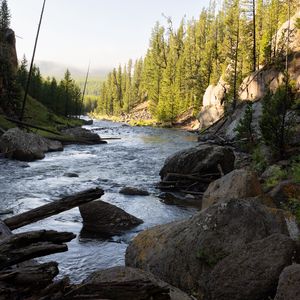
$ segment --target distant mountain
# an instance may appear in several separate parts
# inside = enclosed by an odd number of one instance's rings
[[[59,79],[63,77],[66,70],[67,69],[69,69],[73,78],[76,79],[81,79],[85,77],[86,75],[87,70],[81,69],[77,67],[73,66],[69,66],[62,64],[50,61],[36,61],[36,65],[40,68],[41,74],[45,77],[49,76],[52,77],[54,76],[55,78]],[[110,69],[100,68],[91,68],[90,73],[90,78],[98,78],[101,80],[105,78],[105,76],[109,73]]]

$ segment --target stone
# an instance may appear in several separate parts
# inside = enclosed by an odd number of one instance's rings
[[[57,141],[53,141],[42,137],[36,134],[32,133],[28,133],[17,128],[12,128],[5,132],[0,138],[0,152],[4,153],[7,158],[23,161],[33,161],[37,159],[43,159],[46,155],[43,153],[54,151],[62,151],[63,147],[61,143]]]
[[[263,239],[275,233],[289,234],[285,220],[284,212],[276,209],[271,209],[263,205],[257,199],[249,198],[250,199],[230,200],[210,207],[196,214],[192,218],[154,227],[137,235],[127,248],[126,255],[126,266],[134,267],[149,271],[163,280],[179,288],[188,293],[193,293],[201,299],[207,288],[207,280],[215,265],[227,256],[243,248],[246,244]]]
[[[69,136],[73,137],[77,143],[94,144],[106,144],[107,142],[102,140],[98,134],[84,128],[80,127],[72,127],[74,128],[70,128],[62,130],[62,133]]]
[[[235,157],[233,152],[230,148],[221,146],[206,144],[202,144],[196,147],[190,148],[177,152],[166,160],[163,167],[160,172],[161,179],[164,179],[170,173],[193,174],[221,173],[217,165],[220,165],[224,174],[231,172],[234,168]]]
[[[294,264],[290,266],[289,266],[284,269],[280,275],[277,290],[276,296],[274,300],[293,300],[300,299],[300,265],[298,264]]]
[[[286,180],[281,182],[276,186],[269,192],[269,195],[273,200],[277,207],[281,208],[288,203],[289,200],[292,199],[300,203],[300,185],[299,183],[295,183],[291,180]]]
[[[111,204],[98,200],[86,204],[79,207],[80,211],[83,221],[83,228],[80,234],[84,237],[107,237],[121,234],[126,231],[135,227],[143,223],[143,221],[129,214],[123,210]]]
[[[275,234],[265,238],[249,243],[239,250],[234,252],[225,258],[216,265],[210,274],[209,278],[208,291],[211,300],[241,300],[245,299],[249,300],[272,299],[275,295],[278,279],[281,272],[284,268],[292,263],[292,258],[295,251],[295,243],[288,236],[280,234]]]
[[[73,178],[77,178],[80,176],[78,174],[74,173],[63,173],[65,174],[62,176],[66,177]]]
[[[94,284],[101,283],[118,282],[126,284],[126,282],[134,281],[138,280],[147,281],[151,281],[155,285],[159,287],[166,287],[170,289],[169,295],[171,300],[193,300],[187,294],[176,288],[159,279],[152,274],[148,272],[138,269],[127,267],[120,266],[98,271],[91,274],[83,283]]]
[[[229,199],[234,199],[249,198],[258,196],[262,195],[263,191],[257,176],[254,172],[246,169],[242,169],[238,170],[235,170],[218,179],[210,184],[205,192],[203,196],[202,203],[202,210],[212,205],[225,201]]]
[[[121,194],[127,195],[131,195],[148,196],[149,194],[149,192],[145,190],[134,187],[124,187],[118,192]]]

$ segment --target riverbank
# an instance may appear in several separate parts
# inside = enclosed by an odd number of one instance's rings
[[[194,115],[193,110],[191,109],[185,112],[179,116],[172,122],[159,122],[153,118],[149,111],[149,102],[147,101],[138,105],[131,110],[131,112],[127,114],[125,113],[119,116],[103,115],[95,113],[90,113],[89,116],[94,119],[111,121],[114,122],[122,122],[127,124],[131,126],[147,126],[165,128],[175,128],[184,130],[189,131],[197,131],[200,124],[198,120]]]

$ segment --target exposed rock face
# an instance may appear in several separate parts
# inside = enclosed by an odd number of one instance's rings
[[[279,282],[276,295],[275,300],[293,300],[300,299],[300,265],[298,264],[293,264],[293,265],[286,267],[281,274],[279,280]]]
[[[235,159],[233,151],[229,148],[220,146],[206,144],[202,144],[202,145],[177,152],[166,160],[164,165],[160,172],[161,179],[164,179],[169,173],[192,174],[220,173],[218,166],[219,164],[225,174],[231,172],[234,168],[234,161]]]
[[[149,194],[149,192],[145,190],[140,189],[135,187],[126,187],[122,188],[119,192],[120,194],[129,195],[133,195],[148,196]]]
[[[62,131],[65,134],[71,136],[75,139],[75,141],[79,143],[90,144],[105,144],[108,142],[101,140],[101,139],[99,135],[81,127],[75,127],[73,128],[69,128]]]
[[[14,159],[22,161],[32,161],[38,159],[43,159],[45,156],[44,152],[58,151],[62,151],[63,149],[61,142],[49,140],[38,135],[33,133],[27,133],[17,128],[9,129],[9,130],[1,136],[0,141],[0,151],[5,154],[6,158]]]
[[[269,192],[270,197],[272,198],[277,207],[283,207],[290,200],[288,199],[293,199],[300,202],[300,184],[294,183],[294,182],[290,180],[286,180],[281,182],[276,186]]]
[[[216,203],[224,202],[229,199],[237,199],[255,197],[263,194],[262,189],[257,176],[254,172],[244,169],[236,170],[231,172],[217,180],[211,183],[208,188],[205,192],[203,196],[202,203],[202,210]]]
[[[223,116],[224,112],[224,106],[223,104],[226,93],[229,89],[229,85],[221,78],[216,86],[211,85],[207,88],[205,93],[203,97],[203,106],[198,116],[200,123],[200,128],[205,128],[213,124]]]
[[[248,244],[238,251],[234,252],[225,258],[219,263],[214,268],[210,275],[208,287],[211,300],[243,300],[241,299],[254,300],[269,299],[275,295],[278,279],[281,272],[284,268],[292,263],[292,259],[295,249],[295,244],[288,236],[280,234],[275,234],[265,238]],[[298,273],[298,278],[300,278]]]
[[[131,281],[135,281],[139,280],[146,281],[151,281],[155,285],[159,287],[166,287],[170,289],[169,295],[171,300],[189,300],[193,299],[183,292],[176,288],[164,282],[157,278],[152,274],[142,270],[126,267],[114,267],[106,270],[98,271],[90,275],[83,283],[90,283],[94,284],[108,282],[117,282],[126,284]]]
[[[83,205],[79,207],[81,215],[83,219],[83,228],[81,234],[84,236],[102,236],[104,237],[118,235],[141,224],[143,221],[127,213],[123,210],[111,204],[101,201],[94,201],[87,204]]]
[[[130,244],[126,252],[126,265],[143,269],[151,272],[163,280],[187,292],[195,292],[199,298],[205,294],[204,299],[209,299],[207,292],[209,284],[210,273],[216,268],[218,263],[229,255],[238,251],[248,244],[265,238],[276,233],[288,234],[283,211],[267,208],[255,199],[246,199],[244,200],[231,200],[208,208],[197,214],[189,220],[158,226],[140,233]],[[255,273],[260,271],[260,268],[251,270]]]

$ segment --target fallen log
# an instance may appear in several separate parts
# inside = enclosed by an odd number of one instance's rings
[[[31,124],[14,119],[7,117],[5,117],[5,119],[18,125],[20,125],[24,127],[27,127],[36,129],[51,133],[57,135],[61,135],[61,133],[50,130],[42,127]]]
[[[56,253],[60,252],[64,252],[69,249],[65,243],[70,241],[76,237],[73,233],[65,232],[61,232],[41,230],[42,231],[36,231],[21,233],[9,236],[4,239],[0,241],[0,270],[20,263],[31,259]]]
[[[58,262],[48,262],[50,263],[38,264],[27,266],[19,267],[11,270],[5,271],[0,272],[0,281],[15,285],[20,287],[20,286],[31,289],[35,289],[37,287],[42,288],[47,286],[52,283],[52,280],[57,276],[59,272],[58,267]]]
[[[73,208],[100,198],[104,193],[103,189],[96,188],[94,189],[90,189],[64,198],[45,205],[39,207],[15,216],[5,219],[4,222],[9,228],[9,229],[13,230],[35,222],[60,213],[69,210]]]
[[[166,177],[167,178],[173,178],[188,179],[192,181],[195,181],[205,183],[210,183],[215,179],[211,179],[206,177],[199,177],[192,175],[186,174],[172,173],[168,173]]]

